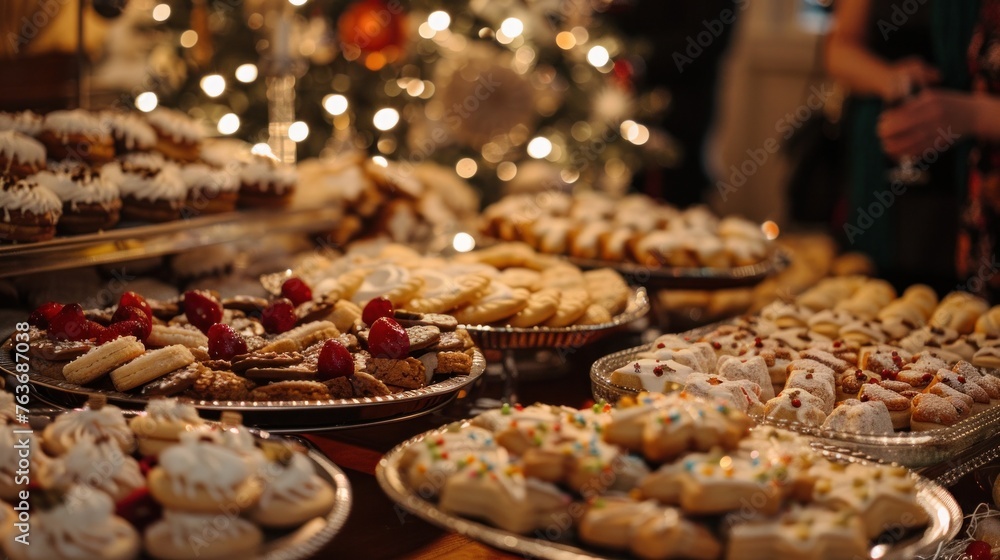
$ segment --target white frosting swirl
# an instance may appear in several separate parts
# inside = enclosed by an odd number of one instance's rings
[[[0,156],[9,159],[5,171],[9,172],[14,161],[24,164],[44,165],[46,154],[44,146],[36,140],[19,132],[12,130],[0,131]]]
[[[236,540],[241,540],[246,537],[251,537],[259,533],[255,525],[247,520],[237,517],[226,517],[225,523],[218,523],[219,513],[203,514],[179,511],[167,509],[163,512],[162,522],[168,530],[170,538],[177,547],[183,550],[191,549],[192,543],[205,541],[209,534]]]
[[[84,134],[105,139],[110,138],[103,128],[100,121],[93,113],[80,109],[64,111],[55,111],[45,115],[44,128],[54,133],[64,140],[71,134]]]
[[[104,167],[104,171],[114,180],[118,182],[120,192],[123,197],[130,196],[138,199],[153,200],[170,200],[177,201],[184,200],[187,196],[187,189],[175,164],[166,163],[160,168],[150,167],[124,161],[119,164],[112,164]],[[146,154],[132,154],[137,156]]]
[[[210,193],[217,192],[230,192],[238,190],[240,185],[234,176],[223,170],[213,168],[205,164],[197,163],[196,164],[186,165],[180,168],[181,177],[189,191],[196,189]]]
[[[122,415],[121,409],[111,405],[107,405],[99,410],[85,409],[60,415],[55,420],[46,430],[46,438],[53,439],[66,449],[72,448],[74,444],[82,439],[87,438],[98,440],[104,438],[113,439],[122,449],[131,450],[134,446],[134,435]]]
[[[169,137],[176,142],[183,143],[199,143],[205,135],[200,123],[181,112],[160,107],[147,114],[148,122],[161,134]]]
[[[309,460],[302,453],[293,453],[290,462],[279,472],[274,477],[268,478],[266,487],[260,499],[259,504],[262,509],[267,509],[273,501],[280,501],[295,503],[301,500],[306,500],[315,495],[323,488],[324,481],[317,476]]]
[[[14,113],[0,112],[0,130],[14,130],[29,136],[37,136],[41,131],[43,127],[43,118],[39,115],[31,111],[23,111]]]
[[[276,158],[256,154],[248,163],[243,166],[239,173],[241,183],[273,186],[276,191],[281,194],[293,188],[297,181],[297,173],[294,167],[280,163]]]
[[[368,274],[359,288],[352,296],[351,300],[356,304],[362,304],[372,299],[383,295],[410,280],[411,274],[409,270],[395,265],[387,264],[376,267]]]
[[[193,405],[181,402],[174,398],[157,398],[149,401],[145,409],[148,418],[159,421],[176,422],[184,422],[194,424],[202,424],[203,422],[199,415],[197,410]]]
[[[80,486],[72,486],[64,498],[64,502],[48,510],[37,511],[34,527],[36,533],[32,536],[31,545],[38,558],[90,559],[103,557],[114,542],[123,539],[138,540],[135,530],[127,523],[114,515],[114,504],[108,495]]]
[[[124,454],[116,443],[107,441],[97,442],[87,439],[78,442],[61,460],[63,471],[57,478],[57,485],[74,483],[85,485],[117,498],[145,485],[145,478],[141,472],[137,461],[131,457]]]
[[[106,209],[110,209],[113,204],[121,198],[118,187],[114,180],[104,176],[97,170],[93,170],[87,167],[64,164],[53,164],[47,170],[37,173],[30,179],[55,193],[65,203],[70,203],[71,207],[75,210],[80,203],[87,204],[95,203],[100,204]]]
[[[168,477],[174,492],[193,498],[201,488],[215,500],[220,501],[235,499],[238,488],[250,477],[250,470],[243,458],[234,451],[217,443],[201,441],[201,434],[189,432],[180,435],[180,444],[166,449],[160,456],[160,465]]]
[[[12,178],[0,177],[0,206],[4,212],[3,218],[4,222],[10,222],[10,211],[17,210],[38,215],[44,215],[50,213],[57,217],[62,213],[63,204],[57,195],[49,189],[41,186],[36,183],[23,180],[14,181]]]
[[[105,112],[100,115],[100,122],[106,129],[110,129],[113,136],[123,144],[126,149],[133,150],[147,150],[153,148],[156,143],[156,133],[148,123],[140,117],[132,113],[125,113]]]

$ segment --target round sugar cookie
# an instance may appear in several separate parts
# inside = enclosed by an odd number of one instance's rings
[[[508,324],[513,327],[524,328],[536,326],[541,324],[555,315],[559,307],[560,295],[558,290],[552,289],[545,289],[534,293],[529,297],[527,307],[522,310],[508,320]]]
[[[492,323],[502,321],[518,313],[527,307],[530,294],[526,289],[513,289],[499,282],[493,281],[485,296],[457,310],[453,314],[460,324],[475,325]]]

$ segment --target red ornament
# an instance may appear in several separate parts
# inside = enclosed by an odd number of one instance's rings
[[[404,13],[399,2],[387,3],[381,0],[363,0],[350,5],[341,15],[337,22],[340,41],[344,44],[366,53],[377,52],[391,46],[401,47],[404,37]]]
[[[619,59],[614,62],[613,69],[613,74],[615,83],[625,90],[631,90],[633,86],[634,68],[632,64],[628,61],[623,59]]]

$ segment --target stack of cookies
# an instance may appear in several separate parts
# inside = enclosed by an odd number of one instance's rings
[[[130,560],[141,556],[162,559],[202,557],[217,558],[259,554],[265,539],[264,530],[290,530],[329,513],[335,502],[334,488],[320,477],[306,455],[277,439],[259,440],[240,424],[239,416],[226,415],[221,425],[211,425],[202,420],[192,406],[170,399],[151,400],[146,412],[126,420],[121,410],[95,399],[87,408],[61,414],[39,436],[28,436],[33,487],[30,491],[33,521],[30,548],[14,540],[21,533],[13,526],[16,516],[9,503],[0,502],[0,532],[3,550],[11,558],[102,558]],[[26,485],[12,478],[1,480],[3,499],[15,502]],[[0,472],[13,473],[19,468],[17,453],[0,456]],[[0,439],[13,445],[16,426],[5,414]],[[0,408],[13,409],[13,396],[0,392]],[[66,539],[74,543],[67,553]]]
[[[56,234],[85,234],[112,228],[121,220],[144,222],[163,222],[207,214],[231,211],[238,205],[249,207],[283,207],[289,205],[297,180],[294,168],[277,163],[273,157],[251,154],[249,146],[221,143],[225,150],[206,141],[199,123],[184,114],[160,107],[147,114],[111,112],[57,111],[41,116],[29,112],[0,114],[0,207],[8,218],[0,226],[0,242],[32,242],[50,239]]]
[[[384,396],[395,392],[422,388],[439,379],[472,373],[474,343],[453,316],[394,310],[389,299],[375,297],[362,308],[347,299],[313,299],[308,287],[296,278],[286,283],[283,297],[272,300],[250,297],[220,298],[209,292],[189,291],[176,301],[150,301],[133,292],[126,292],[114,308],[84,311],[78,304],[45,303],[30,316],[29,349],[35,371],[76,384],[153,396],[179,396],[208,401],[326,401],[331,399]]]
[[[488,207],[483,214],[483,232],[494,238],[507,241],[521,241],[544,253],[607,261],[614,263],[629,262],[651,267],[728,268],[757,264],[768,257],[768,242],[759,225],[738,217],[718,218],[702,205],[682,211],[644,195],[631,195],[618,199],[596,192],[573,194],[548,191],[534,194],[511,195]]]
[[[887,282],[854,276],[826,279],[791,302],[777,302],[763,309],[759,317],[745,317],[695,338],[666,334],[631,362],[610,374],[611,383],[634,390],[668,391],[679,389],[694,395],[721,398],[743,411],[771,419],[852,433],[891,434],[897,431],[921,431],[945,428],[1000,403],[1000,378],[994,372],[1000,364],[1000,332],[995,321],[1000,308],[989,309],[984,300],[956,291],[940,301],[928,286],[914,285],[898,296]]]
[[[462,424],[426,434],[423,440],[403,449],[398,465],[406,484],[447,513],[477,519],[514,533],[547,537],[558,527],[561,536],[573,535],[588,548],[632,554],[641,558],[844,558],[867,557],[870,543],[885,533],[923,528],[931,520],[917,498],[918,477],[904,468],[870,464],[842,464],[829,461],[812,448],[808,440],[789,432],[766,427],[749,431],[752,421],[739,411],[720,403],[685,395],[643,394],[614,408],[600,404],[581,410],[539,404],[491,411]]]

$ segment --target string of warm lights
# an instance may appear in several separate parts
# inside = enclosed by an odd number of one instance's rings
[[[295,120],[287,124],[287,138],[298,144],[300,156],[359,148],[391,159],[434,160],[447,164],[461,177],[483,183],[511,181],[528,171],[571,184],[581,179],[619,189],[647,161],[668,165],[677,157],[667,135],[647,124],[664,111],[670,99],[664,91],[636,91],[644,67],[640,52],[601,21],[599,0],[413,0],[405,10],[399,0],[322,1],[318,0],[247,0],[235,9],[230,0],[197,0],[193,6],[172,0],[156,4],[150,11],[151,20],[175,33],[180,58],[188,66],[186,83],[176,91],[150,90],[134,98],[138,109],[149,112],[163,101],[212,124],[220,135],[240,137],[254,143],[267,142],[267,94],[262,82],[277,74],[295,76]]]

